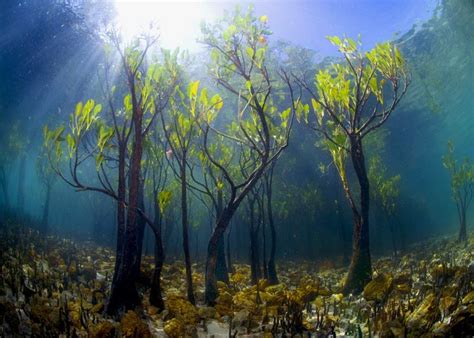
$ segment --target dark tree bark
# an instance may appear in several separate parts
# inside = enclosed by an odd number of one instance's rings
[[[217,265],[217,259],[218,243],[219,239],[224,233],[227,228],[232,217],[235,212],[236,207],[231,205],[229,208],[224,208],[219,218],[209,241],[208,248],[206,264],[206,289],[205,293],[206,303],[209,305],[214,305],[215,301],[218,296],[217,281],[216,271]]]
[[[350,140],[351,144],[351,158],[354,169],[357,176],[360,188],[360,213],[352,202],[351,206],[353,214],[354,227],[353,232],[353,248],[351,262],[347,278],[345,282],[344,289],[344,293],[360,293],[366,284],[371,280],[372,272],[369,239],[369,208],[370,202],[369,185],[362,146],[362,142],[361,138],[357,136],[353,136]]]
[[[217,257],[216,276],[217,280],[222,281],[229,284],[228,270],[226,262],[225,250],[224,233],[218,239]],[[222,190],[218,188],[217,197],[216,215],[220,215],[222,213],[223,203],[223,199]]]
[[[192,270],[189,245],[189,230],[187,197],[186,174],[186,155],[187,154],[183,153],[182,160],[180,164],[181,195],[182,227],[183,248],[185,259],[186,274],[187,288],[187,296],[189,301],[195,306],[194,287],[193,289]]]
[[[229,283],[229,280],[227,268],[225,252],[224,233],[220,236],[220,237],[218,241],[217,264],[216,269],[216,274],[217,280],[227,283]]]
[[[227,269],[229,273],[233,273],[234,272],[232,263],[231,254],[231,235],[232,225],[230,225],[229,230],[227,234],[227,244],[226,249],[227,265]]]
[[[143,114],[142,107],[139,105],[135,90],[135,74],[129,74],[129,88],[131,88],[131,93],[133,112],[132,116],[134,131],[134,137],[129,170],[129,196],[127,212],[127,220],[121,260],[117,275],[112,284],[111,293],[107,310],[108,314],[114,314],[123,309],[132,309],[140,304],[140,298],[135,284],[136,280],[135,268],[138,260],[138,222],[139,214],[138,212],[142,154],[143,150],[143,139],[142,126]]]
[[[137,259],[136,264],[134,270],[137,278],[139,277],[142,257],[143,248],[144,234],[145,230],[146,222],[145,218],[141,215],[139,215],[138,218],[137,252]],[[144,181],[142,178],[140,181],[139,196],[139,200],[138,204],[140,209],[145,213],[144,190]]]
[[[281,71],[280,76],[287,85],[290,92],[291,115],[284,129],[284,141],[278,144],[273,144],[274,140],[266,110],[267,106],[267,99],[272,92],[271,79],[266,66],[260,67],[258,71],[252,66],[248,67],[240,61],[239,51],[241,42],[236,42],[235,48],[229,53],[219,46],[219,42],[212,39],[204,42],[219,53],[236,67],[236,74],[246,81],[250,96],[243,96],[257,117],[258,141],[251,137],[245,127],[241,124],[245,140],[250,144],[251,156],[255,156],[257,161],[248,176],[238,184],[227,169],[212,156],[208,146],[210,126],[206,121],[201,127],[203,138],[204,152],[209,161],[220,171],[229,190],[222,213],[218,217],[217,222],[209,242],[208,247],[205,276],[206,283],[205,300],[208,305],[213,305],[218,295],[216,271],[219,239],[227,229],[234,214],[244,199],[260,179],[269,165],[278,158],[287,146],[294,119],[296,109],[295,102],[300,101],[295,99],[290,79],[285,71]],[[216,79],[219,85],[223,86],[227,91],[237,96],[239,101],[243,98],[238,87],[233,87],[227,80],[217,75]],[[253,70],[265,79],[268,85],[266,90],[262,91],[254,87],[253,81]],[[261,94],[265,97],[263,101],[259,98]],[[224,46],[226,42],[220,41]]]
[[[46,189],[45,202],[43,209],[41,225],[41,231],[44,235],[48,233],[48,225],[49,211],[50,199],[51,185],[46,185]]]
[[[116,276],[118,276],[118,272],[121,262],[124,241],[125,231],[125,199],[126,189],[125,166],[126,144],[120,141],[118,143],[118,177],[117,200],[117,221],[116,250],[116,256],[113,279],[115,280]]]

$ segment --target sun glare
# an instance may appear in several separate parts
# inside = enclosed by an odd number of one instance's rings
[[[192,50],[198,48],[196,40],[199,36],[201,20],[212,20],[212,11],[206,6],[202,0],[175,1],[145,0],[137,1],[129,0],[115,0],[114,3],[117,14],[116,18],[116,22],[124,38],[128,40],[134,36],[149,29],[150,24],[157,26],[160,37],[160,45],[166,48],[173,48],[180,47]]]

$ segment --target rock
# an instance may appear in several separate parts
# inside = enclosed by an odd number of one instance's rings
[[[211,320],[207,325],[206,328],[207,332],[207,336],[217,338],[225,338],[229,336],[229,330],[228,325],[225,324],[215,320]]]
[[[393,279],[391,275],[380,274],[377,276],[365,286],[363,293],[364,298],[368,301],[382,302],[386,299],[392,288],[392,283]]]

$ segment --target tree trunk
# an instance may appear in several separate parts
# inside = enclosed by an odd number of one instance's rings
[[[46,190],[45,203],[43,209],[42,219],[41,224],[41,231],[43,234],[47,234],[48,230],[48,219],[49,213],[50,195],[51,187],[50,185],[46,185]]]
[[[19,165],[18,178],[18,185],[17,204],[17,208],[20,213],[22,213],[24,208],[24,190],[25,172],[26,160],[26,156],[25,154],[21,156]]]
[[[142,259],[143,245],[146,222],[145,218],[138,214],[138,220],[137,251],[137,260],[134,269],[137,279],[140,274],[141,261]],[[144,212],[145,211],[144,194],[144,181],[142,178],[140,181],[139,196],[139,200],[138,204],[140,209]]]
[[[235,206],[231,205],[229,208],[225,208],[221,214],[214,229],[208,244],[208,249],[206,262],[205,281],[206,285],[205,292],[205,298],[206,304],[211,305],[215,305],[215,301],[218,296],[217,279],[216,275],[217,261],[218,243],[219,239],[223,234],[228,226],[230,220],[235,212]]]
[[[141,171],[141,165],[143,146],[142,122],[143,114],[142,110],[138,103],[135,91],[134,92],[135,85],[133,80],[129,79],[132,97],[133,113],[134,139],[129,169],[130,174],[129,181],[129,195],[127,213],[127,219],[122,256],[117,275],[114,279],[111,289],[111,293],[107,310],[108,314],[116,314],[118,311],[132,309],[140,304],[140,298],[135,284],[136,280],[135,267],[138,260],[138,219],[139,195]]]
[[[367,175],[364,156],[362,146],[362,141],[358,135],[351,137],[351,155],[352,163],[360,185],[360,211],[356,208],[352,207],[354,224],[353,235],[353,246],[352,257],[347,278],[344,287],[344,293],[360,293],[364,287],[371,279],[372,274],[370,250],[369,239],[369,207],[370,203],[369,186],[369,181]]]
[[[265,168],[263,165],[260,170],[256,172],[252,179],[246,184],[238,195],[236,189],[231,190],[229,201],[218,218],[216,225],[209,241],[206,263],[205,280],[205,303],[213,306],[218,295],[216,272],[217,260],[218,242],[219,238],[226,230],[232,218],[240,204],[261,177]],[[264,157],[261,162],[265,163],[267,161],[268,157]]]
[[[231,257],[231,235],[232,225],[230,225],[229,230],[227,236],[226,257],[227,255],[227,266],[228,272],[232,273],[234,272]]]
[[[118,181],[117,198],[118,196],[117,205],[117,223],[116,246],[116,256],[113,279],[115,280],[116,276],[118,276],[118,271],[121,263],[121,259],[123,251],[124,238],[125,234],[125,196],[126,192],[125,169],[125,163],[126,147],[124,143],[119,142],[118,149]]]
[[[186,176],[186,159],[184,154],[182,161],[180,164],[181,193],[181,200],[182,222],[183,252],[184,250],[186,272],[187,290],[187,296],[189,301],[195,306],[195,299],[193,289],[192,268],[191,264],[189,244],[188,225],[187,195]]]
[[[462,206],[460,206],[460,228],[459,232],[458,241],[463,243],[467,243],[467,237],[466,218],[466,208],[465,208]]]
[[[226,261],[225,250],[224,233],[222,233],[218,240],[217,256],[216,277],[218,281],[223,281],[221,282],[229,283],[229,279],[228,274]]]
[[[229,283],[228,271],[226,261],[225,250],[224,233],[222,233],[218,240],[217,256],[216,277],[218,281],[222,281],[226,283]],[[219,216],[222,212],[223,207],[222,206],[222,200],[223,198],[221,189],[218,189],[217,198],[217,210],[216,214]]]
[[[162,219],[159,208],[155,203],[154,227],[153,231],[155,236],[155,249],[154,260],[155,266],[154,270],[153,275],[149,300],[151,305],[156,306],[161,312],[165,307],[164,302],[162,297],[161,282],[161,274],[164,261],[165,258],[162,240]],[[154,200],[157,201],[157,192],[155,192]]]

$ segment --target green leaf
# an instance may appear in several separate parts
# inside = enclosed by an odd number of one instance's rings
[[[102,105],[100,104],[98,104],[94,107],[93,114],[95,116],[99,113],[100,113],[102,109]]]
[[[124,107],[127,112],[133,111],[132,110],[132,101],[131,96],[132,95],[128,94],[124,97]]]
[[[211,99],[210,101],[211,109],[212,107],[216,110],[221,110],[223,106],[223,101],[219,94],[215,94]]]
[[[197,97],[197,94],[199,86],[200,81],[198,79],[197,81],[191,82],[188,86],[188,96],[190,100],[191,100]]]
[[[73,114],[77,117],[81,114],[83,105],[82,102],[78,102],[76,105],[75,110],[75,114]]]
[[[342,43],[341,39],[337,36],[327,36],[327,39],[334,45],[338,47],[339,47],[343,44]]]
[[[169,190],[164,190],[159,192],[157,197],[157,201],[159,208],[161,214],[163,215],[165,212],[171,200],[172,196],[172,192]]]
[[[72,158],[74,153],[76,149],[75,142],[75,140],[71,134],[67,134],[66,138],[68,149],[68,153],[70,158]]]
[[[246,47],[246,52],[249,58],[252,59],[253,59],[253,58],[255,54],[255,53],[254,49],[249,46]]]

